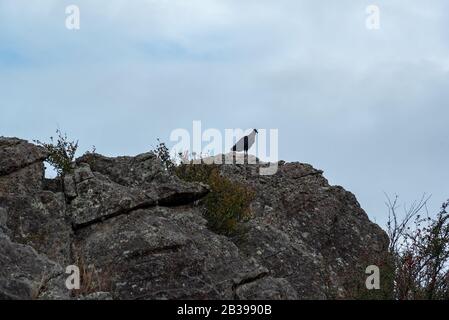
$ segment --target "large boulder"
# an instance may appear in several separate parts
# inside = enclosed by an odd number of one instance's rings
[[[139,209],[153,207],[157,205],[166,206],[176,206],[188,204],[202,198],[208,191],[207,186],[197,183],[187,183],[168,173],[157,158],[151,152],[133,157],[125,157],[109,158],[96,154],[87,154],[77,159],[73,174],[66,175],[64,179],[64,188],[66,196],[69,201],[68,213],[72,220],[75,229]]]
[[[14,242],[30,245],[40,253],[47,255],[50,259],[54,260],[64,265],[70,264],[70,245],[73,232],[69,221],[66,216],[64,195],[61,192],[56,194],[48,191],[43,191],[34,196],[20,195],[0,195],[0,213],[3,217],[6,232]]]
[[[12,242],[9,237],[0,231],[0,300],[18,299],[23,300],[38,299],[44,296],[54,299],[69,299],[69,292],[64,286],[64,275],[63,270],[60,265],[48,259],[46,256],[38,254],[32,247],[25,245]]]
[[[42,148],[29,143],[21,139],[0,137],[0,194],[30,194],[38,192],[42,189],[42,183],[44,176],[44,166],[43,161],[47,156],[47,152]]]
[[[276,277],[286,278],[295,287],[301,299],[328,298],[344,298],[352,288],[348,284],[352,278],[359,276],[363,277],[365,268],[369,265],[382,263],[387,254],[388,238],[385,232],[378,226],[370,221],[353,194],[338,186],[331,186],[323,176],[323,172],[307,164],[279,162],[277,172],[270,176],[260,176],[259,165],[220,165],[222,174],[233,180],[247,185],[255,191],[256,198],[252,204],[253,219],[248,223],[248,232],[243,239],[237,241],[240,250],[271,270]]]
[[[246,225],[246,233],[230,238],[211,232],[202,214],[204,208],[200,201],[210,190],[201,183],[188,183],[169,173],[152,152],[132,157],[106,157],[96,154],[87,154],[76,160],[72,173],[56,179],[45,179],[43,163],[47,155],[44,150],[25,141],[13,138],[0,138],[0,298],[17,299],[111,299],[323,299],[348,297],[352,286],[348,281],[363,276],[366,265],[375,264],[386,255],[388,242],[385,232],[371,222],[353,195],[338,186],[330,186],[322,172],[307,164],[278,162],[278,172],[270,176],[260,176],[260,164],[219,165],[221,174],[254,190],[256,196],[251,205],[252,218]],[[83,275],[81,292],[67,292],[63,270],[69,265],[78,265]]]
[[[70,202],[67,213],[71,218],[74,228],[77,229],[83,226],[91,224],[111,218],[118,215],[127,213],[140,208],[152,206],[156,204],[156,197],[137,188],[129,188],[116,183],[99,173],[95,173],[93,177],[74,184],[74,193],[73,198]]]
[[[129,215],[122,215],[108,220],[100,224],[93,225],[78,231],[73,253],[84,266],[91,266],[98,276],[98,290],[112,290],[114,298],[123,299],[228,299],[249,297],[256,289],[247,288],[253,281],[257,281],[256,287],[263,288],[263,293],[254,297],[272,299],[278,298],[291,299],[297,298],[296,292],[287,281],[270,277],[269,271],[256,262],[241,255],[234,243],[225,237],[213,233],[206,228],[206,222],[196,209],[187,207],[179,208],[156,207],[152,209],[138,210]]]
[[[187,183],[168,173],[152,153],[130,157],[109,158],[94,154],[88,154],[78,159],[73,176],[65,185],[66,195],[69,189],[69,200],[68,212],[77,231],[72,253],[74,261],[97,275],[96,291],[111,291],[114,298],[125,299],[179,299],[183,298],[216,299],[227,299],[245,297],[249,284],[256,280],[264,289],[264,293],[255,297],[293,299],[297,297],[294,289],[283,279],[272,278],[269,272],[259,264],[241,255],[233,242],[208,230],[199,209],[192,205],[209,191],[207,187],[197,183]]]
[[[102,174],[118,184],[131,188],[137,188],[146,192],[150,192],[152,197],[155,195],[159,203],[165,205],[180,205],[190,203],[202,198],[208,191],[207,186],[197,183],[191,183],[183,181],[168,172],[164,167],[159,159],[152,153],[146,153],[138,155],[134,157],[118,157],[114,158],[106,157],[97,154],[89,153],[75,160],[79,164],[87,163],[93,171]]]
[[[63,193],[55,193],[44,190],[44,166],[43,161],[47,158],[47,153],[43,148],[15,138],[0,138],[0,215],[5,233],[15,242],[29,245],[39,252],[62,264],[70,261],[70,245],[72,229],[66,217],[65,204],[65,198]]]
[[[48,155],[44,149],[21,139],[13,138],[0,137],[0,176],[3,176],[29,166],[35,163],[41,163]]]

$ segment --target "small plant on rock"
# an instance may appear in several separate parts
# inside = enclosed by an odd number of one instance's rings
[[[50,136],[50,143],[47,143],[37,140],[34,142],[43,147],[47,151],[49,155],[47,159],[48,163],[54,167],[60,177],[72,172],[73,169],[72,166],[78,146],[78,141],[70,141],[65,133],[63,134],[59,129],[56,130],[57,136],[57,140]]]
[[[221,176],[217,170],[213,170],[207,181],[212,191],[204,200],[207,209],[205,216],[208,221],[210,228],[226,235],[232,236],[242,230],[241,222],[247,222],[251,217],[250,205],[254,198],[254,192],[247,187],[243,185]]]
[[[154,154],[159,158],[166,169],[166,170],[171,171],[176,167],[176,163],[172,160],[169,149],[168,148],[165,143],[160,141],[161,140],[157,138],[158,144],[156,147],[153,151]]]
[[[186,163],[176,166],[175,173],[179,178],[189,182],[201,182],[209,185],[211,192],[202,200],[205,208],[204,216],[208,222],[209,228],[217,233],[229,236],[233,236],[237,235],[243,231],[243,222],[247,222],[251,217],[250,205],[255,196],[254,191],[244,185],[231,180],[221,175],[218,166],[214,165]]]
[[[161,160],[167,171],[175,175],[182,180],[189,182],[200,182],[209,185],[210,191],[208,195],[202,199],[201,203],[205,206],[203,215],[208,222],[208,227],[215,232],[221,234],[232,237],[243,233],[244,229],[243,223],[247,221],[251,218],[250,204],[254,200],[255,194],[251,189],[243,184],[233,181],[221,175],[219,166],[215,164],[207,164],[202,161],[208,155],[204,154],[196,155],[198,154],[179,153],[177,158],[172,158],[168,147],[158,139],[158,145],[152,152]]]

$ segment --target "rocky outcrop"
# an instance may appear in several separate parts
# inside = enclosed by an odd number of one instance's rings
[[[156,200],[159,204],[168,206],[188,204],[202,198],[208,191],[208,186],[196,183],[189,183],[181,180],[177,177],[167,172],[153,153],[146,153],[133,157],[125,157],[109,158],[96,154],[88,154],[76,160],[79,165],[87,164],[94,172],[99,173],[107,177],[112,181],[119,185],[143,191],[149,198]]]
[[[4,225],[0,232],[0,300],[21,299],[35,299],[44,295],[52,299],[69,299],[68,291],[64,289],[64,284],[65,278],[61,266],[44,255],[38,253],[30,246],[16,243],[11,241],[9,237],[3,232]]]
[[[72,229],[66,218],[64,193],[55,193],[44,190],[44,161],[47,155],[43,149],[25,141],[14,138],[6,138],[0,137],[0,274],[0,298],[5,299],[31,299],[44,296],[55,299],[64,299],[69,298],[69,294],[64,285],[65,278],[62,266],[70,263],[70,248]]]
[[[0,137],[0,176],[4,176],[28,167],[37,163],[41,165],[43,160],[47,157],[47,154],[43,148],[34,145],[22,140],[15,138],[10,138]]]
[[[331,186],[323,176],[323,172],[305,164],[297,163],[287,163],[280,161],[276,175],[269,176],[259,176],[259,165],[221,165],[221,173],[233,180],[249,185],[255,190],[256,198],[252,205],[253,218],[249,223],[248,233],[239,243],[240,251],[271,270],[274,276],[287,279],[294,287],[301,298],[337,298],[345,296],[347,277],[353,277],[355,272],[362,274],[367,265],[379,263],[379,257],[386,257],[388,238],[384,231],[370,221],[353,194],[338,186]]]
[[[151,209],[138,210],[131,215],[122,215],[112,219],[106,223],[93,225],[80,231],[75,246],[78,255],[88,264],[93,264],[102,271],[101,275],[108,286],[112,286],[115,298],[126,299],[231,299],[235,297],[236,291],[245,280],[261,275],[265,277],[268,272],[255,261],[242,257],[237,247],[225,237],[216,235],[206,228],[206,223],[197,210],[185,207],[179,208],[156,207]],[[275,295],[289,297],[288,290],[295,292],[289,284],[287,286],[272,288]],[[268,282],[273,280],[260,278]]]
[[[20,194],[22,195],[0,194],[0,209],[3,213],[4,219],[4,231],[13,241],[31,246],[39,252],[64,265],[68,265],[70,261],[70,245],[73,232],[70,224],[70,220],[66,217],[66,207],[64,195],[61,193],[54,193],[42,190],[34,195]]]
[[[41,148],[22,140],[14,138],[6,138],[0,137],[0,194],[4,193],[17,194],[31,194],[41,189],[44,176],[44,169],[43,160],[47,157],[47,153]]]
[[[253,218],[247,223],[247,232],[241,237],[226,237],[209,230],[203,217],[201,200],[209,191],[208,185],[188,183],[168,173],[155,155],[148,153],[132,157],[109,158],[96,154],[87,154],[77,159],[72,174],[56,180],[44,179],[43,162],[47,155],[41,148],[16,138],[0,138],[0,298],[17,299],[273,299],[309,299],[344,298],[348,289],[347,274],[385,254],[388,241],[384,232],[369,220],[353,195],[340,187],[330,186],[320,171],[304,164],[279,162],[279,171],[273,176],[259,176],[259,165],[219,165],[220,173],[255,190],[256,197],[251,206]],[[79,291],[69,291],[65,286],[65,267],[76,264],[83,275]]]

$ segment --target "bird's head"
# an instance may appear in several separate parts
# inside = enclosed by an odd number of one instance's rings
[[[258,134],[258,130],[256,129],[254,129],[254,131],[257,135]]]

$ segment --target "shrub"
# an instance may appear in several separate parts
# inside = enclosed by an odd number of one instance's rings
[[[338,298],[353,300],[392,300],[394,291],[394,275],[395,273],[394,266],[391,255],[387,252],[375,255],[369,251],[364,251],[358,258],[358,263],[345,269],[342,274],[341,272],[342,284],[345,289],[345,291],[341,297],[338,297],[335,292],[327,298],[334,299]],[[366,268],[371,265],[379,266],[380,274],[380,290],[368,290],[366,287],[366,280],[368,276],[366,273]]]
[[[42,146],[49,154],[47,161],[54,167],[57,172],[58,176],[63,176],[66,174],[71,173],[73,169],[72,166],[78,146],[78,141],[68,141],[67,134],[63,134],[59,129],[56,130],[57,136],[56,142],[53,137],[50,137],[50,143],[45,143],[38,140],[34,141],[39,145]]]
[[[208,221],[210,226],[212,229],[229,236],[233,235],[242,228],[240,223],[248,221],[251,217],[250,204],[254,198],[254,192],[243,185],[239,184],[221,176],[218,172],[218,170],[213,170],[208,181],[212,191],[205,199],[205,205],[207,209],[205,216]]]
[[[190,182],[201,182],[207,184],[209,183],[209,179],[213,172],[218,170],[218,167],[215,165],[197,164],[193,164],[193,160],[189,163],[182,163],[174,169],[174,173],[180,178],[185,181]]]
[[[181,179],[188,182],[200,182],[209,185],[211,191],[202,201],[205,207],[204,216],[208,222],[208,227],[215,232],[229,236],[234,236],[244,231],[243,223],[249,220],[251,216],[250,205],[253,200],[255,195],[253,191],[243,184],[238,183],[220,175],[219,168],[216,164],[207,164],[201,163],[202,154],[198,157],[194,154],[190,157],[186,154],[178,154],[180,162],[172,158],[166,144],[157,139],[158,143],[153,152],[161,161],[167,170],[179,177]]]
[[[388,224],[388,232],[390,239],[390,252],[393,257],[395,270],[394,276],[394,290],[395,298],[401,300],[407,300],[426,299],[430,300],[439,299],[449,299],[449,216],[448,212],[449,200],[442,205],[440,211],[436,216],[432,217],[427,214],[426,205],[429,198],[423,198],[406,211],[402,219],[397,215],[398,204],[398,196],[394,199],[387,202],[390,214]]]
[[[176,162],[171,158],[170,152],[168,148],[165,143],[160,141],[161,140],[157,138],[158,144],[156,147],[153,151],[153,152],[161,161],[165,168],[169,171],[173,171],[176,166]]]
[[[424,195],[420,200],[416,201],[408,208],[404,208],[404,215],[399,214],[398,196],[392,199],[387,196],[386,204],[389,212],[387,226],[387,231],[390,241],[387,256],[383,257],[379,256],[376,261],[368,261],[362,265],[375,264],[380,268],[381,284],[381,290],[374,290],[368,291],[364,286],[364,271],[361,269],[347,275],[350,291],[346,298],[357,299],[433,300],[449,299],[449,200],[442,204],[440,211],[435,216],[430,216],[427,211],[427,203],[430,197]]]
[[[233,181],[220,175],[217,165],[195,164],[192,163],[188,164],[182,164],[175,168],[176,175],[182,179],[189,182],[200,182],[208,184],[212,191],[202,200],[205,207],[204,217],[207,219],[209,228],[217,233],[229,236],[234,236],[244,231],[242,223],[248,221],[251,217],[250,205],[253,200],[255,195],[253,191],[244,185]]]

